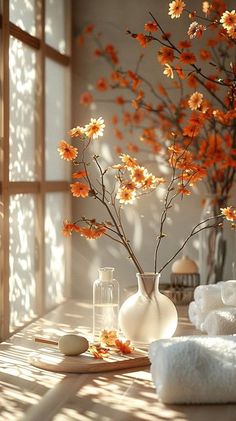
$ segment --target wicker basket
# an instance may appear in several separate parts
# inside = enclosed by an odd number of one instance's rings
[[[194,290],[200,283],[200,277],[199,273],[189,273],[191,274],[183,273],[171,273],[171,284],[160,284],[160,291],[171,299],[175,304],[180,305],[187,305],[193,300],[193,296]]]

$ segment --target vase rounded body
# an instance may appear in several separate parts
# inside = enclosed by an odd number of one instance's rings
[[[119,324],[122,331],[126,338],[130,340],[135,347],[145,348],[152,342],[158,339],[169,338],[173,335],[176,329],[178,320],[176,308],[170,299],[164,295],[159,290],[159,282],[160,274],[145,273],[143,274],[137,274],[138,284],[138,291],[127,299],[122,305],[119,312]]]
[[[199,234],[199,264],[200,280],[201,284],[212,284],[229,279],[235,276],[235,232],[231,229],[230,224],[225,221],[215,227],[202,230]],[[210,195],[206,198],[201,217],[201,222],[210,217],[213,217],[220,214],[220,208],[225,206],[214,195]],[[204,224],[200,225],[204,227]]]

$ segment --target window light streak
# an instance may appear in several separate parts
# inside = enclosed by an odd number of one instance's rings
[[[9,292],[10,300],[10,329],[12,330],[16,327],[29,320],[35,316],[35,302],[36,284],[34,255],[35,245],[35,223],[34,216],[36,212],[34,195],[28,194],[19,194],[11,197],[9,209],[10,211],[10,256],[9,260],[10,266],[10,288]]]
[[[36,75],[36,55],[35,51],[25,45],[20,41],[10,36],[9,64],[10,72],[10,172],[9,176],[11,181],[32,181],[36,179],[35,170],[35,111]]]

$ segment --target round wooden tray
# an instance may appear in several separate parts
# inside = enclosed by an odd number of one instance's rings
[[[95,359],[89,352],[78,356],[65,356],[56,350],[51,351],[46,351],[35,352],[29,356],[29,363],[38,368],[56,372],[85,373],[103,372],[131,368],[135,368],[149,366],[150,362],[146,352],[141,350],[136,350],[130,354],[126,355],[122,355],[114,351],[109,356],[109,358],[99,359]]]

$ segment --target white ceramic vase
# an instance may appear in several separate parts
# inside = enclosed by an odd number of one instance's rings
[[[122,305],[119,312],[119,324],[122,331],[126,338],[130,340],[134,346],[141,348],[147,348],[150,343],[158,339],[169,338],[173,335],[176,329],[178,320],[176,308],[170,299],[164,295],[159,290],[159,284],[160,274],[148,273],[141,274],[137,273],[138,285],[138,291],[127,299]]]

